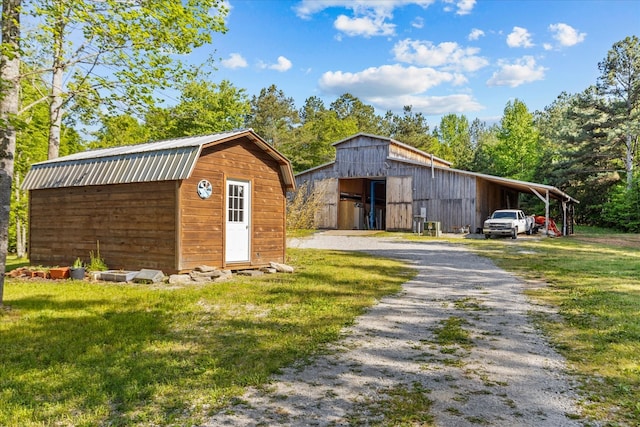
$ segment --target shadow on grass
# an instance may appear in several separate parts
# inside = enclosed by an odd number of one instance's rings
[[[311,252],[297,275],[278,275],[259,280],[237,280],[231,283],[172,290],[152,290],[143,286],[79,283],[59,283],[11,282],[8,303],[12,309],[0,315],[0,425],[50,425],[70,423],[74,425],[196,425],[206,413],[240,392],[244,386],[261,384],[283,367],[317,352],[324,343],[337,339],[342,328],[375,299],[398,289],[407,270],[398,264],[371,273],[377,263],[360,256],[353,258],[337,253],[330,255]],[[354,271],[334,270],[330,265],[318,269],[314,257],[324,258],[329,265],[340,256],[340,264]],[[395,273],[399,278],[382,276]]]

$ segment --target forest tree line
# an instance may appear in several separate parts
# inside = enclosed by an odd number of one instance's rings
[[[278,87],[270,85],[252,97],[229,81],[213,82],[196,76],[181,83],[179,100],[171,107],[146,106],[143,111],[108,109],[89,109],[87,105],[78,105],[63,118],[60,128],[59,154],[64,156],[78,151],[220,132],[249,127],[291,160],[295,173],[334,160],[333,143],[359,132],[390,137],[451,162],[455,168],[555,186],[580,201],[575,213],[578,224],[597,225],[632,232],[640,232],[640,175],[637,171],[638,136],[640,132],[640,44],[637,36],[630,36],[614,45],[598,65],[600,77],[580,94],[563,93],[542,111],[530,111],[524,100],[508,101],[499,122],[490,124],[458,114],[445,114],[438,123],[430,125],[423,114],[406,105],[400,115],[389,111],[382,115],[353,95],[346,93],[327,105],[317,96],[308,97],[300,108]],[[27,213],[27,195],[20,190],[20,185],[31,164],[50,158],[50,105],[41,103],[23,113],[17,136],[9,247],[14,251],[24,248]],[[22,103],[35,102],[46,89],[45,83],[37,79],[26,79],[21,82]],[[96,130],[83,137],[76,129],[79,123],[92,124]]]

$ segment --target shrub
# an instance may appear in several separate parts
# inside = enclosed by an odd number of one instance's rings
[[[305,183],[300,186],[287,201],[287,212],[286,225],[288,230],[313,229],[317,228],[317,222],[316,217],[317,213],[322,206],[324,199],[325,193],[324,189],[317,187],[310,189],[308,183]]]

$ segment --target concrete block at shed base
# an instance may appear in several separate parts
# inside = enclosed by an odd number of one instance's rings
[[[162,271],[158,270],[147,269],[143,269],[138,272],[138,274],[133,278],[133,282],[138,283],[155,283],[160,282],[164,280],[164,275]]]
[[[193,282],[190,275],[188,274],[174,274],[169,277],[169,284],[182,284],[193,283]]]
[[[100,273],[100,279],[105,281],[122,282],[128,282],[132,280],[138,273],[138,271],[131,271],[111,270],[107,270],[109,271],[104,271]]]
[[[270,266],[271,268],[275,268],[277,272],[286,273],[293,273],[295,269],[291,266],[285,264],[274,262],[270,262]]]

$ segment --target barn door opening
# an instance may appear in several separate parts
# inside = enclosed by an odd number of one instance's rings
[[[242,262],[250,261],[250,222],[251,214],[250,183],[246,181],[227,180],[226,215],[226,229],[225,260],[227,263]]]
[[[384,178],[376,179],[348,178],[350,179],[339,179],[339,186],[340,196],[338,210],[338,228],[346,230],[353,229],[372,229],[385,230],[386,183]]]

